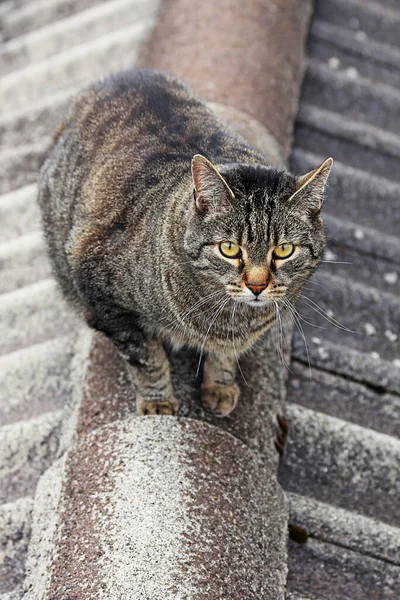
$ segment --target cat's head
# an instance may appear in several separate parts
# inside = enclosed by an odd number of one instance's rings
[[[195,271],[215,286],[225,290],[235,300],[256,307],[266,306],[285,296],[290,300],[295,298],[305,280],[316,268],[322,256],[325,241],[320,213],[325,187],[333,162],[330,157],[318,168],[300,177],[264,165],[236,164],[214,165],[201,155],[195,155],[192,162],[193,203],[185,237],[184,246]]]

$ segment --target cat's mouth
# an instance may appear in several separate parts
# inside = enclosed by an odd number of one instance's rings
[[[274,299],[270,297],[265,295],[261,296],[256,296],[250,297],[246,295],[241,296],[235,295],[234,300],[242,303],[259,308],[273,305]]]
[[[239,292],[239,285],[234,287],[236,288],[228,287],[227,291],[235,301],[259,308],[261,307],[272,306],[280,299],[285,296],[287,291],[285,287],[281,285],[279,290],[276,289],[258,290],[251,291],[250,289],[242,288]]]

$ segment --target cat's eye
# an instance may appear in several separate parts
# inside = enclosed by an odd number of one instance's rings
[[[233,259],[238,258],[241,254],[241,250],[239,245],[234,242],[228,241],[226,242],[222,242],[219,244],[219,248],[222,255],[228,258]]]
[[[276,247],[273,254],[276,259],[285,259],[290,257],[293,253],[295,248],[293,244],[291,244],[283,243]]]

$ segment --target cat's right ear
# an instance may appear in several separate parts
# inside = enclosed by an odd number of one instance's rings
[[[202,155],[196,154],[192,160],[192,173],[194,192],[194,197],[197,209],[200,213],[204,213],[212,211],[221,211],[225,210],[231,206],[231,200],[235,197],[227,183],[211,162]]]

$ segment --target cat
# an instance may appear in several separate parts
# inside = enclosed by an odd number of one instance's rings
[[[237,356],[249,349],[274,324],[277,310],[284,310],[296,300],[305,281],[319,265],[325,242],[320,211],[332,159],[327,159],[320,167],[301,177],[269,165],[267,157],[225,126],[211,109],[182,82],[167,74],[145,69],[135,69],[110,76],[89,86],[75,97],[39,175],[39,201],[46,240],[55,276],[64,294],[91,327],[110,338],[125,359],[136,390],[136,414],[177,414],[178,406],[170,380],[169,365],[164,345],[195,347],[206,354],[201,391],[203,405],[217,416],[228,416],[238,403],[239,389],[235,381]]]

